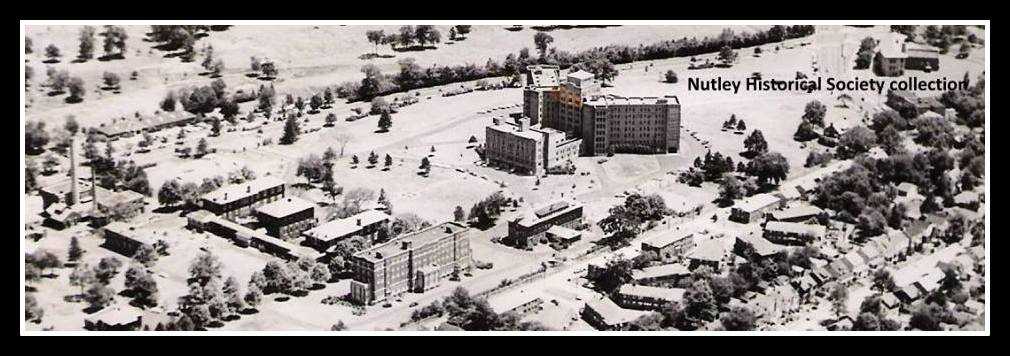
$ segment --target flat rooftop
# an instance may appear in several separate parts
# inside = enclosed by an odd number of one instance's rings
[[[284,181],[278,178],[271,176],[266,176],[250,181],[238,184],[229,185],[218,189],[203,196],[203,199],[218,204],[224,204],[236,201],[248,196],[254,195],[264,190],[285,185]]]
[[[524,227],[531,227],[542,222],[582,207],[581,204],[573,200],[559,200],[550,204],[542,206],[533,211],[527,213],[517,219],[518,224]]]
[[[382,244],[376,245],[366,250],[358,252],[354,256],[362,258],[372,262],[377,262],[396,255],[402,251],[402,242],[406,241],[410,241],[413,249],[417,249],[425,245],[436,242],[443,238],[469,229],[469,228],[454,222],[445,222],[417,232],[401,236]]]
[[[765,232],[769,231],[805,235],[810,235],[816,237],[824,237],[826,234],[826,228],[821,225],[815,225],[798,223],[775,221],[769,221],[765,227]]]
[[[556,65],[535,65],[527,67],[527,87],[542,88],[556,87],[560,85],[560,67]]]
[[[720,261],[724,256],[726,252],[725,246],[718,240],[705,240],[698,244],[696,248],[690,253],[689,258],[694,259],[708,261]]]
[[[495,312],[501,314],[509,311],[517,307],[533,301],[539,298],[542,303],[545,299],[541,294],[534,291],[530,291],[523,289],[514,289],[488,298],[488,303]]]
[[[680,105],[679,98],[673,95],[659,96],[632,96],[626,97],[613,94],[597,95],[592,96],[585,101],[585,105],[598,106],[635,105]]]
[[[815,216],[824,213],[822,209],[812,206],[808,206],[804,205],[790,208],[778,211],[774,211],[770,212],[770,215],[777,220],[785,220],[806,217]]]
[[[753,212],[777,203],[780,201],[780,198],[772,194],[766,193],[762,193],[743,199],[740,203],[735,205],[733,209],[739,209],[748,212]]]
[[[491,124],[486,128],[496,131],[532,140],[537,141],[541,140],[543,138],[542,134],[533,129],[532,127],[527,130],[521,130],[518,124],[506,121],[498,124]]]
[[[343,219],[331,221],[306,231],[304,234],[312,236],[315,239],[323,241],[329,241],[334,239],[338,239],[361,230],[366,226],[390,219],[389,215],[381,211],[375,210],[368,210]]]
[[[629,284],[625,284],[620,287],[619,294],[670,301],[671,302],[682,300],[686,290],[682,288],[667,288]]]
[[[683,240],[692,238],[694,234],[689,231],[682,230],[675,232],[661,235],[648,241],[643,242],[643,246],[647,246],[646,245],[657,248],[663,248],[672,244]]]
[[[667,264],[645,268],[641,270],[633,271],[632,276],[634,280],[639,280],[665,277],[670,276],[689,275],[691,272],[688,267],[678,263]]]
[[[306,200],[296,197],[286,197],[286,198],[258,207],[257,212],[276,218],[281,218],[306,210],[315,208],[315,204]]]
[[[606,297],[592,300],[586,302],[586,308],[590,308],[598,314],[602,319],[604,324],[609,325],[616,325],[626,323],[634,320],[643,315],[647,314],[647,312],[622,308],[615,303],[610,299]]]

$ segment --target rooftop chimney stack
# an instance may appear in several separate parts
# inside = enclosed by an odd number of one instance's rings
[[[526,117],[525,117],[519,119],[519,131],[526,131],[529,129],[530,125],[530,118]]]
[[[412,242],[408,240],[401,242],[401,249],[406,250],[407,250],[411,249],[412,245]]]
[[[362,227],[362,221],[359,217],[357,220],[356,218],[356,225],[360,227],[361,225]]]

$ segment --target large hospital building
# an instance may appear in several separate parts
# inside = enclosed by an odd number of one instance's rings
[[[578,70],[562,76],[560,68],[555,65],[536,65],[528,67],[523,100],[523,118],[516,123],[503,123],[496,119],[493,125],[488,127],[486,151],[489,163],[520,168],[530,173],[540,174],[539,168],[550,168],[572,158],[568,154],[577,141],[578,154],[593,156],[614,153],[674,153],[679,151],[681,104],[676,96],[648,97],[626,97],[601,93],[601,83],[589,72]]]

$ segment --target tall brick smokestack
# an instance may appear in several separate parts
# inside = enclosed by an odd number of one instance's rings
[[[70,154],[70,164],[71,188],[70,206],[77,205],[80,201],[80,193],[78,185],[79,184],[78,165],[77,157],[78,153],[78,142],[77,137],[71,137]]]

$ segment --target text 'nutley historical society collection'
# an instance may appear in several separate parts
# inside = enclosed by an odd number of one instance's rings
[[[923,80],[916,77],[911,77],[899,79],[861,79],[857,77],[851,79],[827,78],[819,77],[811,79],[782,80],[753,77],[742,80],[731,80],[719,77],[712,79],[688,78],[688,91],[718,91],[738,93],[742,90],[747,91],[804,91],[809,92],[825,90],[832,91],[872,91],[882,95],[885,89],[900,91],[937,91],[966,90],[969,86],[968,82],[961,80],[951,80],[945,77],[932,80]]]

